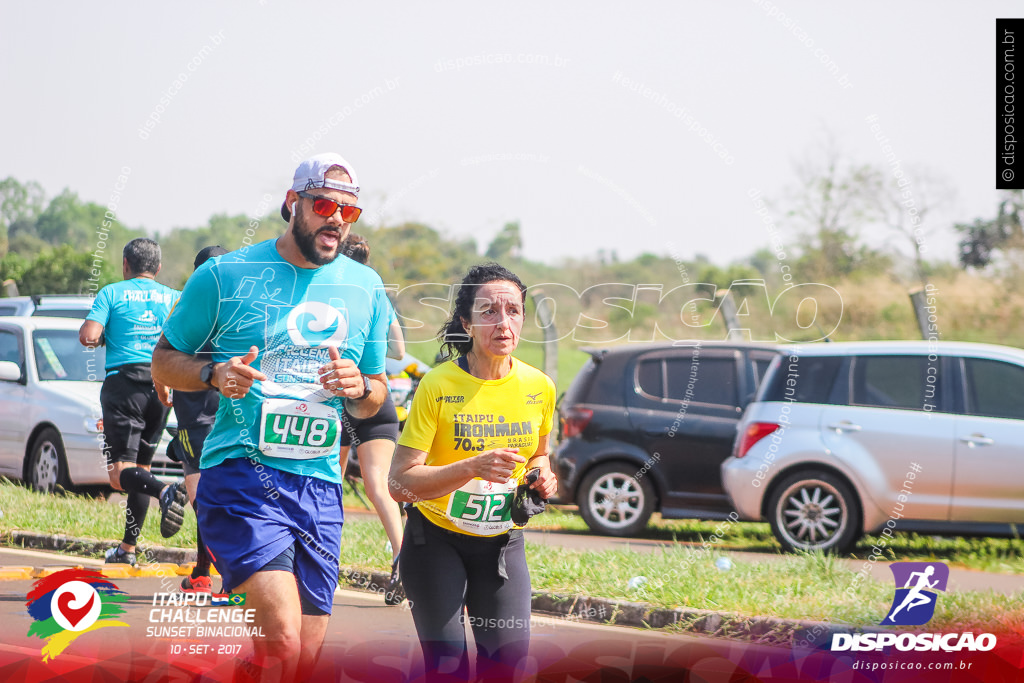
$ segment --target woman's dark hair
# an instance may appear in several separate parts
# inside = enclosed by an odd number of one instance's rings
[[[472,339],[463,326],[463,320],[471,320],[473,307],[479,287],[490,282],[499,281],[507,281],[517,285],[522,295],[522,302],[525,306],[526,288],[519,277],[498,263],[492,262],[471,267],[461,283],[455,299],[454,309],[450,318],[439,330],[438,338],[441,342],[441,353],[446,359],[467,354],[472,348]]]
[[[342,253],[353,260],[364,265],[368,262],[370,250],[369,246],[364,237],[358,234],[350,233],[342,245]]]

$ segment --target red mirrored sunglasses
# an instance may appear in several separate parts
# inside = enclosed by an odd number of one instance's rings
[[[301,197],[313,200],[313,212],[318,215],[325,218],[333,216],[338,209],[341,208],[341,217],[344,223],[355,223],[361,214],[362,209],[354,205],[340,204],[328,198],[315,195],[302,191],[296,193]]]

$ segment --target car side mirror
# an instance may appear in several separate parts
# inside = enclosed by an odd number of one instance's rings
[[[17,363],[9,361],[0,361],[0,381],[10,381],[17,382],[21,380],[22,374],[20,366]]]

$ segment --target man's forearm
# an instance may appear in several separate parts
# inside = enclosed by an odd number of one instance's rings
[[[199,380],[201,368],[208,362],[189,354],[176,350],[162,335],[154,350],[151,369],[154,380],[176,390],[185,391],[203,391],[212,388]]]
[[[367,398],[359,400],[349,399],[345,401],[346,411],[353,417],[357,419],[366,419],[374,416],[386,400],[389,390],[385,374],[367,375],[370,381],[371,393]]]

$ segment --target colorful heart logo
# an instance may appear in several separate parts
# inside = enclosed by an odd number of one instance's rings
[[[93,625],[99,617],[102,607],[101,600],[94,587],[88,583],[81,581],[70,581],[60,586],[53,594],[50,606],[54,620],[64,629],[74,631],[84,631]]]
[[[70,592],[65,592],[57,597],[58,610],[68,621],[72,627],[77,626],[90,612],[95,601],[95,594],[90,594],[88,600],[84,606],[79,608],[72,607],[70,603],[76,600],[76,595]]]

